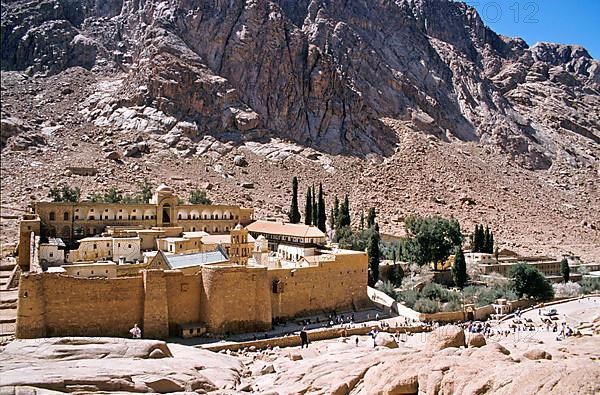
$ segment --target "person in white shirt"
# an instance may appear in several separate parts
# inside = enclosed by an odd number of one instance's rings
[[[132,336],[132,338],[136,339],[140,339],[142,336],[142,332],[137,323],[135,323],[133,328],[130,329],[130,332]]]

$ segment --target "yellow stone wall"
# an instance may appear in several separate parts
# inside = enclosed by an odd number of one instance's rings
[[[179,271],[144,270],[141,275],[108,279],[90,278],[78,278],[52,273],[29,274],[21,277],[17,315],[17,338],[52,336],[130,336],[128,331],[136,322],[141,326],[145,337],[163,338],[177,334],[177,324],[204,323],[209,331],[214,334],[270,330],[272,317],[290,317],[305,314],[364,307],[369,301],[366,293],[367,275],[367,258],[365,253],[352,253],[335,254],[335,260],[309,267],[296,269],[293,274],[291,269],[270,269],[259,267],[224,265],[202,266],[198,273],[187,275]],[[284,282],[283,293],[273,293],[272,281],[279,278]]]
[[[363,252],[350,252],[335,255],[335,261],[323,262],[316,266],[292,269],[268,269],[269,283],[272,287],[273,281],[278,280],[283,282],[283,293],[271,293],[272,317],[290,317],[312,313],[320,313],[325,311],[350,309],[354,307],[359,308],[365,305],[368,300],[367,292],[368,266],[367,254]]]

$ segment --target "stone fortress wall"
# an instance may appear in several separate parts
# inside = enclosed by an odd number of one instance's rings
[[[141,276],[108,279],[100,278],[76,278],[54,273],[30,273],[22,276],[20,285],[16,335],[19,339],[53,336],[129,336],[128,330],[137,322],[142,328],[146,338],[165,338],[178,335],[178,326],[186,324],[202,324],[208,332],[215,334],[270,330],[273,317],[293,317],[311,313],[318,313],[362,307],[368,304],[366,289],[367,275],[367,253],[336,254],[336,260],[296,269],[269,269],[262,267],[223,265],[201,267],[197,274],[185,275],[179,271],[143,270]],[[283,281],[281,292],[274,293],[273,280]]]

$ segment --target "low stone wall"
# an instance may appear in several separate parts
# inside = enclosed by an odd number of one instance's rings
[[[429,314],[423,313],[419,315],[419,320],[423,322],[448,322],[463,321],[465,317],[465,313],[462,311],[455,311],[451,312],[440,312]]]
[[[309,331],[309,341],[315,341],[331,339],[342,337],[361,335],[365,335],[373,330],[377,330],[381,332],[400,333],[417,333],[426,332],[429,330],[423,326],[390,328],[383,329],[375,325],[352,328],[351,329],[335,328],[326,328]],[[196,347],[215,352],[225,350],[236,351],[254,346],[257,349],[263,349],[275,347],[285,348],[286,347],[293,347],[301,345],[301,343],[299,335],[291,335],[289,336],[277,337],[266,339],[261,339],[243,342],[223,342],[198,346]]]

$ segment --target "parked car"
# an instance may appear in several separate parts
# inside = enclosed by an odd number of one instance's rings
[[[554,309],[550,309],[544,312],[543,311],[543,315],[548,316],[553,316],[558,315],[557,310],[553,308]]]

